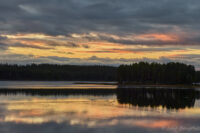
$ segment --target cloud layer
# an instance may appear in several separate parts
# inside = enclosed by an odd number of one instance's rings
[[[0,3],[0,52],[6,54],[20,54],[29,57],[29,55],[44,57],[55,56],[59,58],[72,58],[87,59],[91,57],[106,58],[116,59],[115,62],[121,58],[131,59],[134,60],[148,58],[158,60],[165,55],[165,57],[171,59],[172,55],[184,55],[181,59],[185,58],[185,62],[187,62],[187,57],[189,57],[196,61],[195,64],[200,63],[195,59],[199,57],[200,47],[200,24],[200,0],[148,0],[108,0],[83,0],[28,0],[12,0],[12,2],[2,0]],[[40,50],[37,54],[33,49]],[[197,55],[195,57],[189,55]],[[26,51],[25,49],[32,49]],[[49,61],[45,60],[44,63]]]

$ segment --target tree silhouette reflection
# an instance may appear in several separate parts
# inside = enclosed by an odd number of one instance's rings
[[[132,89],[124,88],[118,88],[117,93],[117,98],[119,103],[122,104],[129,104],[134,106],[145,107],[153,107],[151,108],[162,106],[163,108],[172,109],[178,109],[189,108],[194,107],[195,101],[195,100],[199,98],[199,92],[194,90],[195,89],[159,89],[151,88],[153,89],[147,88],[130,88]]]
[[[192,89],[168,89],[160,88],[162,89],[154,88],[119,88],[115,89],[0,89],[0,95],[15,95],[19,94],[37,96],[59,96],[80,95],[86,95],[101,96],[116,95],[118,103],[121,104],[128,104],[133,106],[144,107],[149,107],[153,108],[162,106],[161,107],[169,109],[179,109],[190,108],[194,107],[195,101],[195,100],[200,98],[200,92],[196,90]]]

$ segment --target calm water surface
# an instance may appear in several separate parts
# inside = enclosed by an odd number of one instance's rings
[[[146,89],[142,88],[138,89],[127,89],[123,90],[119,89],[115,91],[109,91],[110,88],[114,88],[115,86],[108,85],[108,91],[103,92],[93,91],[87,91],[83,93],[62,92],[53,94],[54,93],[34,92],[33,93],[27,92],[17,92],[12,91],[8,92],[0,91],[0,133],[45,133],[103,133],[130,133],[134,132],[143,133],[190,133],[200,133],[200,92],[196,90],[186,89]],[[0,88],[29,88],[32,84],[36,88],[43,86],[45,88],[49,87],[52,88],[57,86],[62,89],[61,83],[54,84],[51,82],[27,82],[25,87],[20,85],[25,85],[25,83],[15,82],[0,82]],[[89,87],[97,89],[103,87],[96,84],[74,84],[70,82],[70,86],[75,88],[83,86],[83,89]],[[67,86],[66,82],[63,88],[71,88]]]
[[[99,88],[115,88],[118,86],[112,84],[116,84],[116,82],[107,82],[105,83],[110,84],[112,85],[104,85],[105,82],[99,82],[83,81],[73,81],[69,82],[63,81],[50,81],[52,82],[44,81],[0,81],[0,88],[25,88],[23,89],[32,88],[37,88],[42,89],[46,88],[51,89],[57,89],[55,88],[64,89],[70,88],[77,89],[82,89]],[[80,83],[82,84],[79,84]],[[87,84],[88,83],[90,84]]]

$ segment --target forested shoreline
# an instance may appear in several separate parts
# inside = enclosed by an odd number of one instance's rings
[[[200,71],[195,71],[194,66],[181,63],[173,63],[173,62],[165,64],[141,62],[140,62],[139,63],[135,63],[128,65],[121,65],[118,67],[111,66],[93,65],[89,66],[83,65],[67,65],[45,64],[40,64],[18,65],[0,64],[0,80],[19,80],[48,81],[118,81],[119,84],[124,84],[128,83],[137,84],[191,84],[195,82],[200,82]]]
[[[173,62],[165,64],[154,63],[140,62],[141,63],[136,63],[129,65],[120,65],[118,69],[118,81],[120,84],[127,83],[132,83],[151,84],[191,84],[197,81],[199,77],[198,76],[199,72],[196,72],[194,66],[181,63],[175,63]]]
[[[16,65],[0,64],[0,80],[27,80],[42,81],[40,80],[49,81],[116,81],[116,79],[117,67],[107,66],[93,65],[95,66],[73,65],[64,65],[44,64],[40,64],[20,65]]]

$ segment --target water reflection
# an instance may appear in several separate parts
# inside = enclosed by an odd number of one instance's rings
[[[102,96],[107,95],[111,95],[116,94],[116,89],[0,89],[0,95],[12,95],[10,94],[14,95],[19,94],[30,95],[35,96],[33,95],[40,96],[59,96],[76,95],[98,95]]]
[[[200,98],[200,92],[194,89],[172,89],[140,88],[120,88],[116,89],[0,89],[0,95],[14,95],[21,94],[35,96],[63,96],[76,95],[99,96],[103,96],[116,95],[118,103],[121,104],[126,104],[134,106],[143,107],[152,107],[150,108],[160,107],[170,109],[179,109],[190,108],[194,107],[195,103],[195,100]]]
[[[61,133],[68,132],[73,133],[84,132],[90,133],[103,132],[107,133],[114,132],[118,133],[125,132],[139,132],[143,133],[154,132],[160,133],[181,132],[200,132],[200,115],[199,96],[199,92],[194,90],[175,90],[167,89],[163,90],[147,89],[134,89],[121,91],[121,90],[106,89],[104,90],[95,89],[87,90],[54,90],[49,89],[40,91],[36,89],[32,90],[16,89],[11,90],[0,89],[0,132],[6,133],[9,132],[21,133],[26,132],[45,132],[43,133],[56,132]]]
[[[97,82],[87,81],[83,82],[67,81],[0,81],[0,87],[1,89],[6,88],[13,89],[17,89],[21,88],[26,89],[91,89],[93,88],[104,89],[102,88],[107,89],[105,88],[113,89],[117,87],[115,84],[117,83],[115,82]]]
[[[162,108],[173,109],[189,108],[194,107],[195,101],[197,98],[198,100],[200,95],[199,91],[197,91],[193,89],[159,89],[151,88],[153,89],[147,88],[135,88],[127,89],[129,88],[126,88],[122,89],[118,89],[117,94],[117,98],[120,104],[129,104],[134,106],[145,107],[157,107],[161,106]]]

